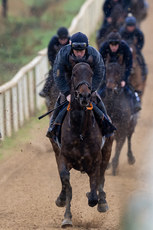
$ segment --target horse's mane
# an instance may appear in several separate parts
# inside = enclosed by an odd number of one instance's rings
[[[90,71],[89,72],[93,74],[93,72],[90,66],[87,62],[80,62],[76,64],[75,65],[73,68],[72,73],[74,73],[77,69],[81,67],[82,68],[86,68]]]
[[[106,67],[106,70],[107,74],[111,74],[120,75],[121,73],[121,68],[120,64],[119,64],[115,62],[111,62],[113,63],[108,63]]]

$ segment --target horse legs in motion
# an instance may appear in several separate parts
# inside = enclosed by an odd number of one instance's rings
[[[114,137],[110,137],[105,140],[105,143],[102,149],[102,161],[100,169],[100,179],[98,191],[99,191],[98,202],[97,210],[100,212],[106,212],[108,209],[108,205],[106,201],[106,195],[104,191],[103,191],[105,179],[104,177],[105,171],[106,170],[110,159],[112,148],[113,141]]]
[[[132,134],[133,134],[137,123],[138,113],[133,115],[132,111],[130,99],[126,94],[125,90],[120,87],[118,83],[118,81],[119,83],[121,78],[122,72],[121,66],[117,63],[109,63],[106,67],[106,94],[104,100],[105,106],[106,104],[107,111],[112,120],[113,123],[117,129],[116,134],[115,132],[114,138],[116,142],[115,154],[112,160],[112,173],[114,176],[116,175],[119,162],[119,159],[122,148],[125,142],[126,138],[128,139],[128,152],[127,154],[128,158],[128,162],[129,164],[133,164],[135,163],[135,159],[132,152],[131,143]]]
[[[134,129],[137,123],[138,115],[136,114],[134,114],[131,120],[130,126],[128,132],[127,136],[128,144],[128,150],[127,154],[128,158],[128,163],[131,165],[133,165],[135,162],[136,161],[132,151],[131,145],[131,141],[133,133],[134,133]]]
[[[85,172],[89,176],[90,184],[90,191],[87,195],[88,200],[88,204],[91,208],[98,204],[98,211],[103,212],[107,211],[108,207],[106,200],[106,196],[104,190],[104,174],[108,164],[110,158],[111,152],[112,147],[113,137],[107,138],[102,148],[102,131],[98,125],[97,121],[95,118],[93,108],[91,102],[91,91],[92,77],[93,73],[90,67],[87,63],[82,63],[80,62],[74,66],[72,73],[72,87],[70,109],[66,114],[61,128],[61,148],[50,138],[55,154],[59,173],[62,186],[62,189],[56,201],[56,205],[60,207],[65,207],[64,219],[62,223],[62,227],[72,226],[71,199],[72,201],[72,188],[70,182],[70,170],[73,168],[81,172]],[[76,94],[78,96],[76,99]]]

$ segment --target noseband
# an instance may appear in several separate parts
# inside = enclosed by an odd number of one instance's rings
[[[79,87],[83,85],[87,85],[90,91],[91,89],[91,85],[86,81],[82,81],[80,82],[75,86],[73,85],[75,90],[78,90]]]

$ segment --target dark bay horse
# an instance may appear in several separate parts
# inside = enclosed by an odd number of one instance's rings
[[[133,164],[135,163],[135,158],[133,155],[131,145],[131,139],[135,129],[137,122],[137,114],[132,115],[130,103],[130,100],[125,93],[124,89],[120,87],[120,83],[122,74],[123,71],[121,66],[117,63],[109,63],[106,67],[106,95],[104,99],[103,100],[105,104],[108,114],[112,120],[113,123],[117,129],[114,138],[116,142],[116,145],[115,154],[112,161],[112,175],[116,175],[118,165],[119,161],[119,157],[124,143],[127,137],[128,141],[128,150],[127,154],[128,158],[128,163],[132,165]]]
[[[59,207],[63,207],[66,206],[62,227],[72,226],[72,216],[70,206],[71,206],[72,192],[72,188],[70,184],[70,171],[72,168],[81,172],[85,172],[89,176],[90,184],[90,191],[91,192],[87,193],[88,203],[89,206],[93,207],[98,204],[97,208],[99,212],[103,212],[107,211],[108,207],[106,200],[106,196],[103,190],[104,186],[104,174],[110,159],[111,151],[112,147],[113,137],[106,138],[105,142],[102,145],[102,135],[93,113],[91,101],[91,93],[92,79],[93,73],[90,67],[87,63],[80,62],[73,67],[71,82],[71,103],[69,104],[69,108],[63,123],[61,131],[61,148],[59,148],[55,142],[51,138],[50,140],[53,146],[55,152],[56,160],[61,181],[62,185],[62,190],[56,201],[56,205]]]
[[[148,6],[145,0],[131,0],[131,4],[130,9],[131,7],[131,13],[134,14],[132,15],[136,17],[138,25],[140,25],[141,22],[147,17],[148,11]]]
[[[132,71],[131,75],[129,79],[129,82],[135,90],[136,91],[137,91],[140,97],[141,99],[144,92],[146,84],[146,81],[147,79],[145,75],[145,79],[142,75],[141,58],[137,52],[136,47],[134,43],[128,42],[129,45],[131,49],[133,58],[133,62]]]
[[[125,13],[123,9],[122,4],[119,3],[115,5],[114,9],[113,9],[110,17],[112,18],[112,22],[105,28],[104,29],[103,35],[104,34],[102,37],[97,36],[96,40],[98,48],[98,50],[100,49],[101,45],[106,39],[109,33],[113,31],[114,30],[118,31],[123,23],[124,23],[125,15]],[[99,29],[101,30],[103,28]],[[100,34],[100,30],[99,32]]]
[[[50,86],[49,95],[45,97],[45,101],[47,109],[49,112],[54,106],[56,101],[59,94],[59,91],[56,86],[54,80],[53,75],[53,71],[54,70],[50,69],[48,74],[48,78],[49,76],[51,80],[50,81]],[[52,114],[48,115],[51,116],[51,115]]]

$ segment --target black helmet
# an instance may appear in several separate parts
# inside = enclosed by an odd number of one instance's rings
[[[108,36],[107,38],[109,43],[114,44],[119,44],[121,40],[121,34],[120,36],[119,32],[111,32]]]
[[[84,34],[80,32],[76,33],[72,35],[70,41],[71,39],[71,45],[73,49],[78,50],[83,50],[87,48],[88,44],[88,37]]]
[[[136,24],[136,18],[133,16],[128,16],[127,18],[126,16],[125,22],[127,26],[135,26]]]
[[[68,38],[69,34],[68,30],[66,30],[68,29],[64,27],[60,27],[57,32],[57,34],[60,39],[67,38]]]

